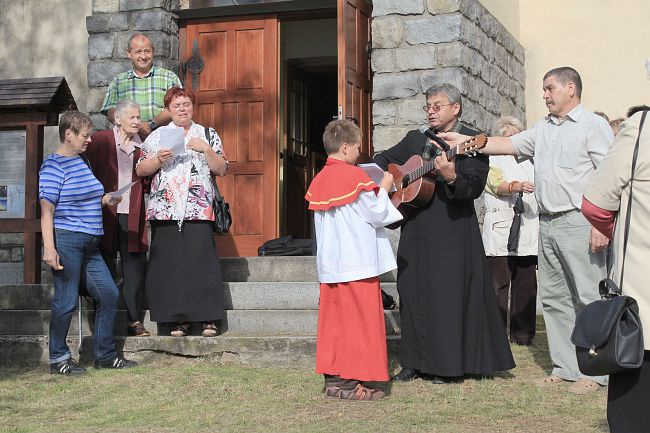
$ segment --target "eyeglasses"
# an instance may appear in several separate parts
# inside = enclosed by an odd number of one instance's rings
[[[442,107],[454,105],[455,104],[452,103],[448,104],[440,104],[432,105],[428,104],[422,107],[422,109],[426,112],[430,112],[428,111],[433,110],[435,112],[439,112],[442,108]]]

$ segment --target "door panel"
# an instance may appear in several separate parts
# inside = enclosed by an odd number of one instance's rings
[[[278,177],[277,168],[278,154],[277,135],[278,79],[277,20],[275,16],[263,17],[239,17],[232,19],[191,21],[187,23],[185,53],[191,53],[193,41],[198,40],[199,51],[205,63],[204,70],[198,76],[194,120],[205,126],[213,126],[222,139],[225,152],[230,164],[227,176],[218,179],[219,188],[230,204],[233,222],[229,236],[217,238],[217,248],[220,256],[257,256],[257,249],[264,241],[278,237]],[[187,87],[192,88],[196,77],[190,74],[186,78]]]
[[[371,99],[371,83],[367,49],[370,39],[370,24],[372,8],[367,0],[337,0],[338,52],[338,74],[339,104],[341,108],[340,118],[355,119],[358,123],[363,133],[363,138],[361,150],[362,158],[367,158],[372,155],[370,115]]]

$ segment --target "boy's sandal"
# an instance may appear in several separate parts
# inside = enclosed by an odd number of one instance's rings
[[[203,326],[202,336],[205,337],[213,337],[217,335],[218,335],[218,329],[214,323],[204,323]]]
[[[386,395],[383,391],[366,387],[360,383],[352,390],[345,390],[339,389],[338,398],[345,400],[353,400],[366,401],[377,400],[382,398]]]

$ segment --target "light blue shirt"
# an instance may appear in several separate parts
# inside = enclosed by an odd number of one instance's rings
[[[582,196],[586,189],[589,178],[608,151],[614,137],[611,127],[602,117],[587,111],[580,103],[562,119],[549,115],[535,123],[532,127],[510,137],[516,152],[517,159],[523,160],[534,157],[535,177],[535,192],[541,214],[552,214],[581,208]]]

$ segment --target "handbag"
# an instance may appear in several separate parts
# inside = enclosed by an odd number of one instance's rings
[[[571,341],[576,347],[578,367],[582,373],[591,376],[608,375],[639,368],[643,362],[644,350],[643,332],[637,302],[634,298],[622,294],[623,276],[631,213],[633,178],[638,155],[639,139],[637,138],[633,154],[632,169],[630,180],[630,191],[624,230],[623,255],[620,276],[620,287],[607,277],[599,283],[599,292],[601,299],[587,305],[577,314],[575,326],[571,336]],[[639,130],[639,137],[647,112],[642,115]],[[610,264],[608,259],[608,269]]]
[[[211,176],[215,196],[212,203],[212,207],[215,218],[213,222],[213,233],[220,235],[227,235],[228,232],[232,223],[232,219],[229,206],[225,199],[221,194],[218,187],[215,177]],[[205,134],[208,141],[211,144],[209,128],[205,126]]]

